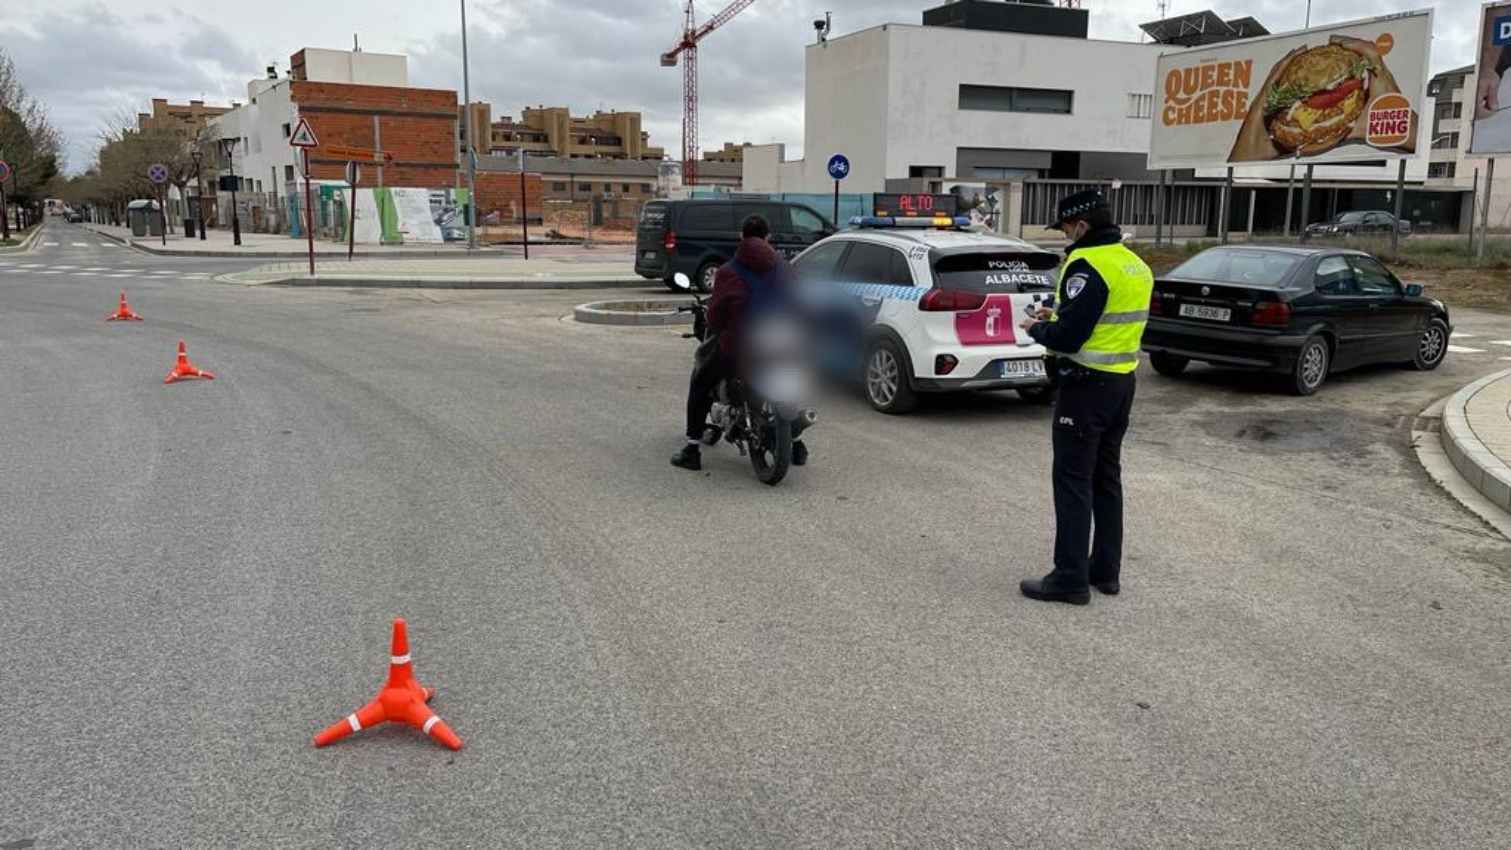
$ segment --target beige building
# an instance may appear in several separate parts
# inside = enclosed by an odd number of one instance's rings
[[[705,151],[703,155],[703,161],[708,162],[733,163],[743,163],[745,150],[751,147],[751,143],[747,142],[739,144],[725,142],[721,150],[715,151]]]
[[[512,116],[502,116],[496,121],[492,119],[490,105],[475,102],[471,106],[478,137],[474,145],[479,154],[512,154],[522,149],[529,154],[564,158],[650,160],[665,159],[664,148],[649,145],[648,133],[641,129],[641,114],[637,112],[611,112],[595,111],[590,117],[573,117],[567,107],[545,107],[525,108],[517,122]],[[487,149],[482,148],[486,127]]]
[[[187,104],[172,104],[162,98],[153,98],[151,113],[137,113],[138,131],[171,131],[186,139],[193,138],[212,119],[229,112],[231,107],[206,106],[203,101],[192,100]]]

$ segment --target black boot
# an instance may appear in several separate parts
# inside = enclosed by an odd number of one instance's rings
[[[1020,582],[1020,589],[1023,595],[1029,598],[1041,601],[1062,602],[1078,605],[1085,605],[1089,603],[1090,595],[1089,590],[1085,588],[1078,590],[1064,590],[1046,589],[1044,579],[1025,579]]]
[[[808,449],[803,441],[799,440],[792,444],[792,451],[791,464],[794,466],[802,466],[806,465],[809,455]]]
[[[1118,595],[1120,592],[1120,583],[1116,578],[1112,580],[1093,582],[1092,586],[1105,595]]]
[[[671,457],[671,464],[681,468],[693,471],[701,471],[701,452],[698,443],[688,443],[676,454]]]

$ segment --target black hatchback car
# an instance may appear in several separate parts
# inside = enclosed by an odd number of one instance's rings
[[[655,200],[644,204],[637,228],[635,272],[643,277],[662,280],[670,288],[677,291],[672,278],[679,272],[688,275],[698,291],[710,291],[717,268],[732,258],[740,240],[740,227],[748,216],[758,214],[766,218],[772,229],[771,242],[776,249],[789,259],[835,231],[832,223],[813,210],[803,205],[762,199],[732,199],[710,200]]]
[[[1292,391],[1302,396],[1314,393],[1332,372],[1372,363],[1401,363],[1423,371],[1437,368],[1446,354],[1451,328],[1448,310],[1441,302],[1423,296],[1420,284],[1403,285],[1380,261],[1363,252],[1338,249],[1267,246],[1228,246],[1208,249],[1156,279],[1143,345],[1156,372],[1170,377],[1181,373],[1192,359],[1222,366],[1260,369],[1285,374]]]

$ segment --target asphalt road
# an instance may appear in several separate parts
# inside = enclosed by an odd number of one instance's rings
[[[1051,548],[1046,411],[1002,394],[953,399],[904,418],[882,417],[849,396],[828,401],[811,436],[813,463],[769,490],[728,447],[707,457],[702,476],[671,469],[691,347],[672,330],[589,327],[560,319],[592,294],[243,288],[188,276],[238,268],[238,262],[144,257],[51,223],[37,251],[0,260],[0,749],[0,847],[944,848],[949,847],[1504,847],[1511,843],[1511,748],[1504,709],[1511,675],[1511,546],[1429,483],[1408,447],[1412,418],[1430,402],[1511,357],[1511,318],[1462,313],[1457,351],[1436,374],[1379,369],[1338,377],[1316,398],[1291,399],[1246,376],[1199,369],[1177,382],[1144,373],[1125,463],[1130,507],[1124,593],[1078,609],[1024,601],[1016,581],[1047,569]],[[315,751],[310,736],[367,700],[382,682],[391,618],[407,617],[417,673],[466,747],[454,755],[407,728],[376,728]],[[178,338],[217,381],[163,386]],[[123,287],[145,323],[103,323]]]

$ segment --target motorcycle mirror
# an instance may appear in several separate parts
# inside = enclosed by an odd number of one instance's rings
[[[690,278],[684,273],[679,272],[674,275],[673,280],[674,285],[685,291],[690,291],[692,287]]]

